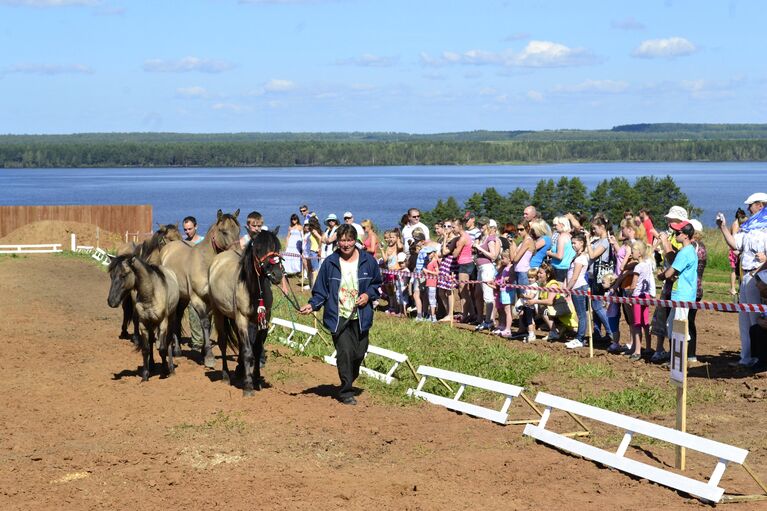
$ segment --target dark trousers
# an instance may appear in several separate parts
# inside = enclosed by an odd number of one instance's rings
[[[759,359],[759,363],[763,364],[767,363],[767,329],[762,328],[759,324],[751,326],[749,333],[750,334],[751,352],[751,356]]]
[[[697,309],[690,308],[688,312],[688,333],[690,337],[689,342],[688,340],[687,355],[689,357],[696,357],[697,335],[697,331],[695,321],[697,313]]]
[[[353,396],[352,385],[354,381],[359,375],[360,368],[368,348],[368,332],[360,332],[358,319],[352,320],[341,317],[337,333],[332,337],[336,351],[337,367],[341,385],[338,395],[339,399]]]

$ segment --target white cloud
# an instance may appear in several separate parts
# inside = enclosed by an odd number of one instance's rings
[[[684,91],[688,93],[692,99],[700,100],[719,99],[723,98],[734,97],[734,89],[740,85],[741,80],[736,79],[727,81],[716,81],[700,79],[694,80],[684,80],[679,83],[679,87]]]
[[[240,113],[250,111],[252,108],[245,105],[234,103],[228,103],[218,102],[220,103],[215,103],[210,107],[214,110],[221,111],[227,111],[235,113]]]
[[[93,70],[89,66],[82,64],[71,64],[67,65],[49,64],[16,64],[3,71],[4,74],[13,74],[11,73],[24,74],[52,75],[69,74],[92,74]]]
[[[628,17],[620,20],[613,20],[611,23],[611,27],[615,29],[631,31],[629,30],[643,30],[646,28],[644,24],[635,19],[632,15]]]
[[[292,80],[278,79],[272,79],[263,86],[263,90],[266,92],[285,92],[293,90],[296,88],[296,84]]]
[[[358,57],[353,57],[345,59],[340,59],[336,61],[336,64],[341,65],[347,65],[365,67],[390,67],[396,64],[398,60],[398,57],[390,56],[381,56],[365,53]]]
[[[544,100],[544,94],[539,91],[533,90],[529,90],[526,95],[529,100],[536,102],[540,102]]]
[[[653,39],[644,41],[631,53],[634,57],[651,59],[656,58],[673,58],[681,56],[686,56],[695,53],[698,49],[693,43],[686,39],[681,37],[671,37],[664,39]]]
[[[220,73],[231,69],[235,67],[232,63],[222,60],[204,59],[192,56],[188,56],[178,60],[149,59],[145,61],[143,65],[143,69],[148,72],[192,72],[194,71],[208,73]]]
[[[429,67],[460,64],[467,65],[496,65],[504,67],[543,68],[576,66],[596,63],[599,59],[585,49],[568,47],[562,44],[549,41],[534,41],[529,42],[522,51],[516,52],[510,49],[500,52],[492,52],[481,50],[470,50],[460,53],[445,51],[439,57],[434,57],[426,53],[421,53],[420,58],[422,65]]]
[[[191,86],[189,87],[185,87],[177,88],[176,91],[179,96],[190,98],[206,98],[210,96],[209,92],[204,87],[198,86]]]
[[[558,85],[552,89],[555,92],[576,93],[585,92],[614,93],[612,94],[625,92],[629,87],[629,83],[624,81],[608,80],[593,80],[589,79],[577,84],[571,85]]]
[[[101,0],[0,0],[0,5],[24,6],[45,8],[48,7],[85,6],[96,6],[101,4]]]

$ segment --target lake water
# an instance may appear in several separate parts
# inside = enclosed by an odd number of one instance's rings
[[[175,222],[188,215],[196,216],[203,232],[213,222],[217,208],[229,212],[239,208],[241,221],[250,210],[258,210],[264,215],[267,225],[287,226],[290,213],[297,212],[299,204],[306,203],[322,217],[332,212],[341,217],[346,210],[353,211],[357,222],[370,217],[379,228],[393,227],[409,207],[431,209],[438,199],[454,195],[460,204],[473,193],[492,186],[504,195],[519,186],[532,192],[539,179],[578,176],[590,190],[600,181],[620,175],[633,182],[637,177],[651,175],[662,177],[670,174],[692,203],[704,210],[701,220],[707,225],[712,225],[716,211],[723,210],[730,219],[746,197],[756,191],[767,191],[767,163],[731,162],[675,163],[599,163],[504,166],[410,166],[388,167],[236,168],[24,169],[0,169],[0,205],[152,204],[155,222]]]

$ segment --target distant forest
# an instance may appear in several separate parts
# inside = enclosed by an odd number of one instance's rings
[[[159,167],[316,166],[337,166],[537,163],[578,161],[767,161],[767,124],[637,124],[617,126],[609,130],[493,131],[479,131],[433,134],[384,133],[242,133],[220,134],[146,133],[94,133],[63,135],[0,135],[0,166],[8,168],[63,167]]]

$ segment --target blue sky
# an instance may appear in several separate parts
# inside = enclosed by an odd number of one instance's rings
[[[481,129],[500,130],[580,128],[592,129],[637,122],[764,122],[767,106],[765,66],[764,3],[757,1],[646,1],[290,0],[0,0],[0,133],[55,133],[149,131],[207,132],[280,131],[401,131],[423,133]]]

